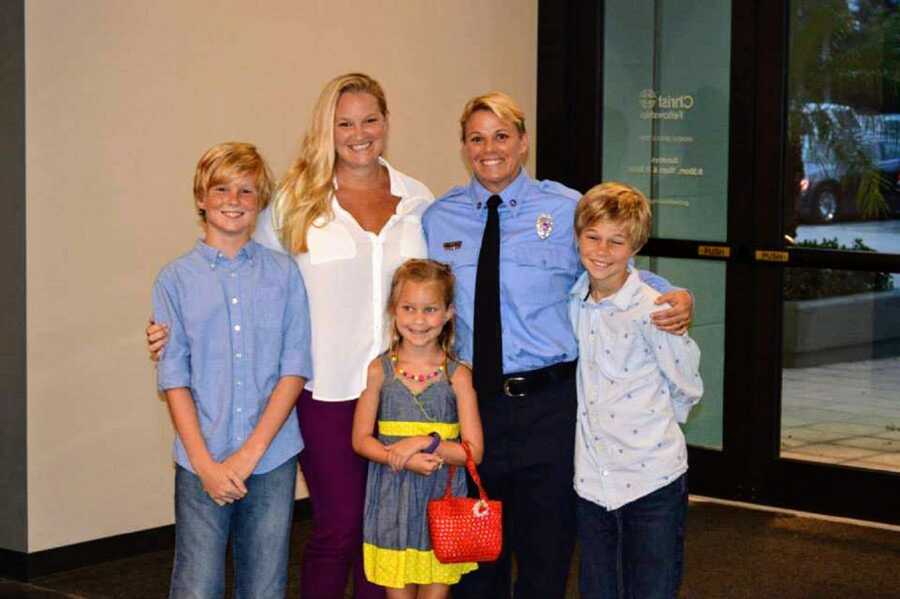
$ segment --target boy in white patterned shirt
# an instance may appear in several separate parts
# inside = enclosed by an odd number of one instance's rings
[[[687,503],[687,445],[678,423],[686,421],[690,408],[699,401],[704,387],[698,371],[700,354],[698,347],[688,336],[674,336],[659,331],[649,320],[659,293],[641,281],[629,262],[649,238],[651,217],[649,202],[638,190],[622,183],[606,183],[593,188],[580,200],[575,212],[575,230],[580,257],[586,270],[573,287],[568,305],[579,344],[578,389],[578,417],[575,454],[575,482],[578,537],[581,547],[580,591],[583,598],[640,597],[644,599],[677,597],[682,575],[684,526]]]

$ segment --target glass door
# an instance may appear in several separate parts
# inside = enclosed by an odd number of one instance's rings
[[[540,3],[539,60],[538,176],[557,179],[583,190],[601,181],[622,181],[641,189],[653,204],[652,237],[637,259],[638,266],[659,273],[677,285],[690,289],[695,296],[695,321],[690,333],[702,350],[701,369],[705,390],[703,400],[692,412],[684,430],[690,448],[691,492],[736,498],[744,481],[733,475],[744,470],[746,450],[728,422],[735,418],[731,397],[745,385],[743,373],[729,374],[728,357],[742,342],[728,323],[735,278],[741,276],[732,227],[733,165],[729,150],[736,141],[731,127],[734,105],[732,53],[734,16],[731,3],[720,0],[611,0],[595,3]],[[744,148],[746,133],[739,132],[737,140]]]
[[[692,493],[889,522],[900,522],[896,501],[900,486],[900,268],[900,8],[893,0],[794,0],[790,2],[742,3],[713,0],[610,0],[594,3],[554,3],[540,2],[537,174],[584,190],[602,180],[622,180],[641,188],[653,202],[655,229],[638,263],[693,291],[696,299],[696,320],[691,333],[701,347],[706,394],[684,428],[689,443]]]
[[[661,0],[637,3],[619,0],[605,2],[603,53],[602,156],[601,180],[626,182],[640,189],[650,199],[653,211],[653,243],[643,251],[638,267],[650,269],[695,293],[697,319],[690,333],[702,350],[701,372],[705,390],[703,401],[694,410],[684,430],[690,445],[719,451],[723,448],[723,375],[724,367],[726,262],[731,252],[727,243],[729,159],[730,38],[731,4],[720,0]],[[673,257],[681,251],[692,247],[697,252],[690,258]]]
[[[828,3],[794,0],[789,12],[786,152],[784,177],[793,184],[783,199],[791,210],[783,225],[786,248],[795,252],[805,251],[818,265],[787,267],[783,273],[783,340],[780,456],[784,458],[900,473],[900,275],[900,260],[882,268],[866,254],[900,254],[900,100],[896,75],[900,60],[896,50],[900,41],[900,10],[883,2]],[[843,267],[848,257],[863,268],[851,270]]]
[[[792,483],[775,494],[780,501],[803,502],[829,510],[898,521],[896,502],[885,498],[900,489],[900,239],[900,53],[900,7],[897,2],[792,0],[786,6],[786,27],[783,101],[784,131],[781,141],[783,191],[780,250],[787,258],[780,270],[781,353],[778,461],[773,470],[773,482],[807,476],[823,498],[811,501]],[[777,251],[767,257],[780,259]]]

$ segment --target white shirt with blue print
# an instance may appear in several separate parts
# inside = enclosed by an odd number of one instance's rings
[[[703,386],[699,371],[700,350],[691,337],[671,335],[656,328],[650,319],[651,313],[668,307],[653,303],[660,294],[640,280],[636,271],[629,267],[629,275],[624,285],[614,294],[598,302],[590,298],[588,274],[584,272],[572,288],[569,300],[569,313],[578,341],[580,357],[577,376],[578,410],[575,455],[575,489],[578,496],[613,511],[666,485],[688,470],[686,440],[678,424],[685,422],[691,409],[702,397]]]

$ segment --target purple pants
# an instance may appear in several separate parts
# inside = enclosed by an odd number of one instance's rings
[[[327,402],[314,400],[310,392],[304,389],[296,406],[305,447],[300,456],[302,472],[310,494],[313,522],[312,534],[305,548],[300,579],[302,599],[338,599],[343,597],[349,570],[353,571],[355,599],[384,599],[384,588],[368,582],[363,572],[362,555],[362,530],[368,462],[353,451],[351,441],[352,423],[356,401]]]

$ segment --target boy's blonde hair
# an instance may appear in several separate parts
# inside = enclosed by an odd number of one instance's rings
[[[474,112],[484,110],[493,113],[497,118],[514,124],[520,135],[524,135],[526,131],[525,116],[523,111],[513,98],[501,91],[493,91],[472,98],[466,104],[460,118],[461,140],[465,142],[466,128],[467,122]]]
[[[410,259],[403,263],[395,272],[393,276],[386,310],[390,320],[391,337],[390,352],[395,352],[400,340],[400,336],[396,326],[395,313],[403,284],[407,282],[436,284],[439,288],[439,294],[446,307],[453,306],[455,278],[449,265],[430,259]],[[443,328],[438,338],[438,342],[446,357],[450,358],[454,356],[455,317],[451,316]]]
[[[376,99],[381,113],[386,119],[388,111],[385,95],[381,85],[374,79],[363,73],[350,73],[333,78],[322,90],[313,111],[310,126],[303,139],[299,155],[280,184],[277,203],[278,215],[276,220],[281,223],[280,235],[283,246],[290,252],[296,254],[308,251],[307,232],[314,221],[321,216],[333,217],[330,200],[334,189],[333,184],[336,159],[336,151],[334,143],[334,124],[336,107],[343,93],[368,93]]]
[[[207,197],[210,188],[239,176],[250,174],[254,176],[258,200],[258,210],[263,210],[269,203],[273,187],[272,176],[267,164],[254,145],[242,142],[225,142],[209,148],[198,161],[194,176],[193,189],[195,203]],[[206,219],[205,210],[197,208],[198,214],[205,223]]]
[[[639,190],[627,184],[616,182],[608,182],[593,187],[580,199],[576,208],[574,225],[576,237],[580,237],[583,230],[601,221],[611,222],[624,227],[630,245],[635,252],[639,251],[648,240],[651,229],[651,208],[648,200]]]

